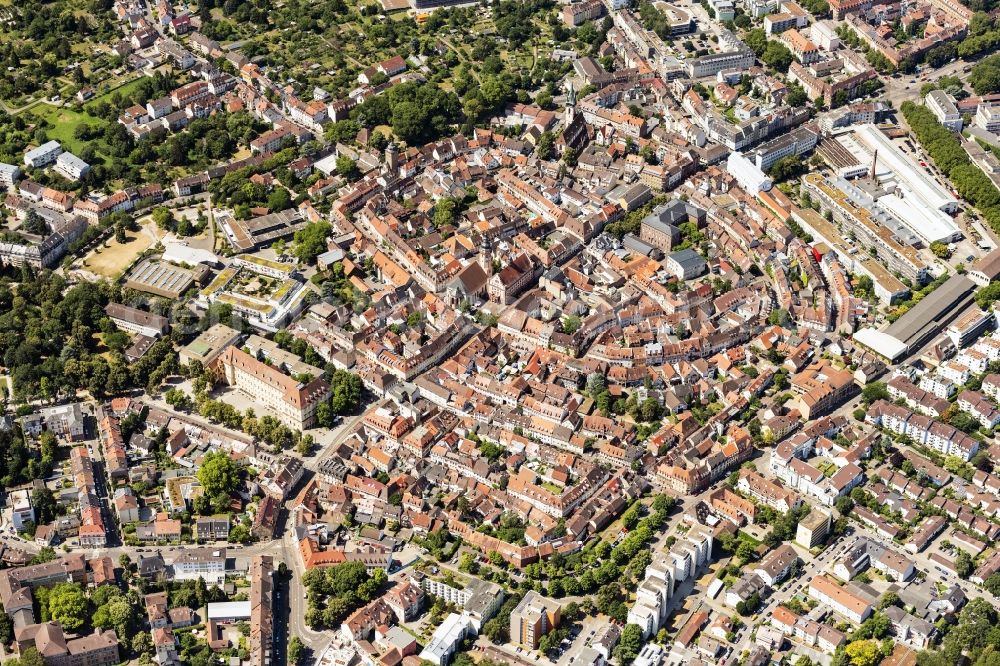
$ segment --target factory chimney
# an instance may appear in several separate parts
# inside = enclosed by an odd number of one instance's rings
[[[869,176],[871,180],[875,180],[876,175],[877,155],[877,148],[874,152],[871,167]]]

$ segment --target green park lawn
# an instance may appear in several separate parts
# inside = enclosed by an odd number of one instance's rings
[[[46,104],[39,104],[27,111],[28,115],[39,120],[45,119],[49,124],[46,130],[49,139],[59,141],[65,150],[78,155],[86,143],[74,137],[74,130],[80,123],[86,123],[100,128],[107,122],[102,119],[64,107],[57,107]],[[102,140],[96,139],[91,141],[98,153],[106,158],[107,149]]]
[[[92,109],[94,105],[104,101],[110,102],[112,95],[119,92],[123,97],[134,91],[145,77],[139,77],[120,85],[114,86],[102,93],[96,96],[87,103],[84,108],[88,110]]]

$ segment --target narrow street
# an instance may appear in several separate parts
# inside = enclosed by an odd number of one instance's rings
[[[302,582],[304,573],[298,551],[297,545],[294,540],[294,530],[287,527],[281,540],[274,543],[279,543],[281,560],[287,564],[291,575],[288,604],[289,611],[288,636],[298,636],[306,646],[310,647],[315,655],[321,654],[331,639],[329,633],[313,631],[305,622],[304,615],[306,608],[306,602],[305,598],[306,590]]]

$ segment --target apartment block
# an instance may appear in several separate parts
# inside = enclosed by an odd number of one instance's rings
[[[713,541],[711,532],[707,528],[695,527],[683,538],[679,540],[665,553],[658,553],[645,570],[645,577],[636,592],[636,599],[628,614],[627,622],[641,627],[645,637],[653,636],[665,623],[669,615],[669,602],[677,585],[695,575],[698,569],[710,561]]]
[[[52,164],[63,151],[62,147],[58,141],[51,140],[39,146],[24,153],[24,165],[34,168],[40,168]]]
[[[744,468],[740,470],[737,488],[754,499],[780,512],[787,512],[799,505],[802,500],[795,493],[768,479],[753,469]]]
[[[803,518],[799,521],[796,532],[795,542],[807,548],[812,548],[818,545],[824,541],[830,530],[832,525],[832,518],[831,514],[825,511],[814,508]]]
[[[992,103],[982,103],[977,108],[974,123],[979,127],[989,132],[994,133],[1000,131],[1000,104]]]
[[[58,621],[19,627],[15,630],[16,649],[19,654],[29,647],[35,648],[42,657],[46,666],[109,666],[119,663],[118,638],[114,631],[98,631],[91,635],[67,640],[62,627]]]
[[[804,419],[808,420],[827,413],[841,404],[855,389],[854,378],[851,372],[834,367],[828,360],[814,361],[802,371],[791,377],[791,389],[796,396],[790,404],[796,407]]]
[[[931,447],[943,455],[955,455],[968,462],[979,450],[978,441],[949,425],[919,414],[916,414],[905,408],[880,400],[873,404],[866,415],[866,421],[890,431],[913,438],[916,442]]]
[[[0,163],[0,188],[7,189],[11,189],[20,177],[21,171],[18,166],[4,163]]]
[[[273,595],[274,591],[273,580],[273,558],[268,555],[257,555],[251,559],[249,572],[251,585],[250,596],[250,664],[268,666],[271,662],[274,641],[273,626]]]
[[[824,575],[817,575],[809,583],[809,596],[830,607],[837,613],[857,624],[861,623],[870,616],[873,610],[872,604],[864,598],[850,586],[840,586],[832,579]]]
[[[172,564],[175,578],[195,580],[201,576],[207,581],[221,582],[225,578],[227,552],[225,548],[196,548],[183,550],[177,557]]]
[[[53,167],[55,171],[68,180],[73,181],[77,181],[83,179],[89,172],[91,167],[83,160],[69,152],[62,152],[57,157]]]
[[[560,606],[557,601],[545,597],[533,591],[529,591],[511,613],[510,620],[510,637],[512,643],[537,650],[541,637],[558,626],[560,622]]]
[[[939,90],[934,90],[927,94],[925,98],[925,105],[937,118],[940,123],[950,130],[957,132],[961,131],[963,124],[963,120],[961,115],[952,99],[945,91]]]
[[[604,4],[599,0],[586,0],[583,2],[564,5],[561,14],[562,20],[565,25],[569,27],[576,27],[588,21],[600,18],[604,13]]]
[[[784,544],[768,553],[752,572],[769,586],[773,587],[787,577],[798,560],[797,554],[794,548],[788,544]]]

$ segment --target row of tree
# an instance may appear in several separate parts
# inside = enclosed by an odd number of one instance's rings
[[[1000,44],[1000,30],[990,14],[983,12],[977,12],[970,19],[967,36],[957,45],[957,55],[964,58],[971,58],[983,53],[990,53],[995,51]],[[970,81],[974,78],[970,76]]]
[[[937,165],[949,178],[960,196],[974,205],[980,214],[994,230],[1000,231],[1000,191],[985,173],[973,163],[962,146],[960,138],[940,124],[932,112],[923,106],[908,101],[901,104],[901,110],[907,122],[921,144]]]
[[[983,59],[973,66],[968,77],[968,82],[977,94],[988,94],[1000,91],[1000,55],[992,55]],[[989,51],[995,50],[1000,45],[1000,30],[982,37],[990,40]]]

